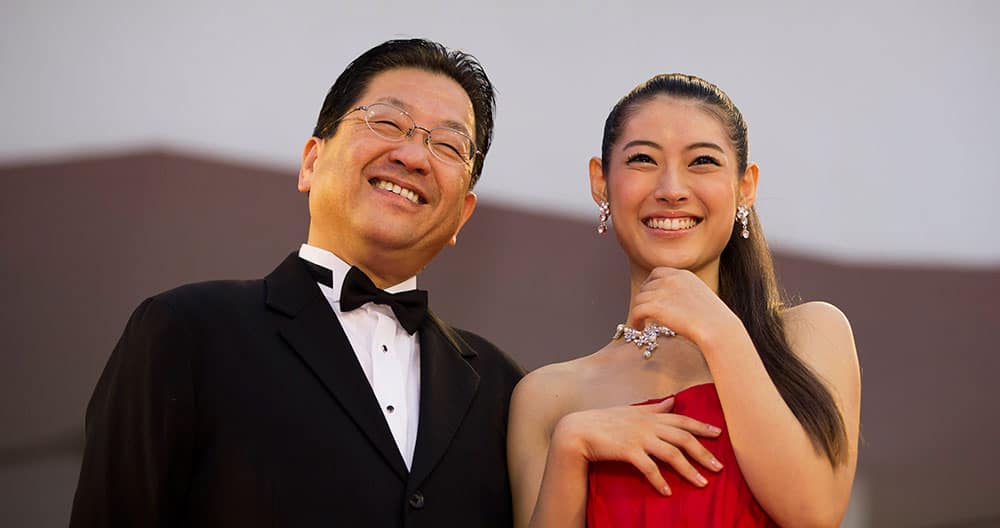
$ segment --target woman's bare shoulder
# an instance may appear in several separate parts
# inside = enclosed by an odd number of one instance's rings
[[[531,416],[533,421],[545,423],[548,429],[562,416],[578,409],[583,396],[581,388],[587,385],[586,381],[594,369],[594,356],[586,356],[568,361],[550,364],[537,368],[526,375],[514,389],[511,406],[515,410]]]
[[[793,352],[815,372],[835,385],[858,383],[859,371],[858,358],[851,326],[845,314],[838,308],[832,304],[820,301],[812,301],[785,309],[782,313],[786,337]]]
[[[786,334],[790,341],[800,341],[804,339],[820,339],[834,341],[834,344],[842,344],[847,340],[853,341],[853,333],[849,322],[846,316],[839,308],[832,304],[824,301],[810,301],[782,310],[782,317],[785,328]]]
[[[547,399],[571,398],[576,393],[591,370],[593,361],[591,356],[586,356],[567,361],[549,364],[538,368],[527,374],[519,383],[515,390],[517,392],[528,392],[531,396]]]

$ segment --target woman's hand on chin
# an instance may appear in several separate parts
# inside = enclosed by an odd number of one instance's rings
[[[627,325],[641,331],[649,322],[663,325],[700,346],[713,335],[726,330],[742,330],[743,326],[739,319],[710,287],[695,274],[687,270],[665,267],[654,268],[632,299]]]

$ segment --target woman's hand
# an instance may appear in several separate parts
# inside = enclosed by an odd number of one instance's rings
[[[552,436],[552,449],[571,450],[580,454],[589,462],[606,461],[626,462],[636,467],[660,494],[668,495],[672,493],[653,458],[670,465],[680,475],[695,485],[701,487],[707,484],[707,479],[688,461],[689,457],[712,471],[721,471],[722,465],[695,437],[717,437],[721,432],[720,428],[681,415],[670,413],[675,401],[673,396],[661,402],[651,405],[627,406],[581,411],[566,415],[558,422]]]
[[[730,326],[734,328],[743,326],[739,319],[720,298],[696,275],[690,271],[666,267],[660,267],[654,269],[639,287],[632,300],[627,325],[638,330],[645,328],[648,323],[655,323],[666,326],[678,334],[699,345],[710,335]]]

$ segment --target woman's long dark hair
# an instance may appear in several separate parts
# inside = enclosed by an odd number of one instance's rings
[[[772,259],[755,210],[751,207],[749,221],[751,226],[749,239],[741,238],[742,227],[734,223],[730,238],[720,257],[719,295],[744,324],[770,377],[787,405],[807,432],[817,450],[822,451],[835,467],[846,458],[846,434],[843,421],[830,392],[817,377],[789,348],[780,314],[785,307],[778,289]],[[727,129],[738,159],[738,176],[742,177],[748,165],[748,137],[747,126],[740,112],[727,95],[716,86],[695,76],[683,74],[660,74],[636,87],[617,103],[606,120],[602,145],[602,161],[605,175],[609,174],[611,150],[618,139],[625,122],[646,102],[659,94],[697,102],[720,119]]]

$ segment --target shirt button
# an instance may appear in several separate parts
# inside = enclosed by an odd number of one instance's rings
[[[409,500],[409,504],[412,508],[417,509],[423,509],[425,502],[425,498],[421,492],[417,491],[411,496]]]
[[[384,343],[381,347],[383,352],[387,352],[388,350],[387,346]]]
[[[386,407],[386,411],[391,414],[392,413],[394,412],[395,408],[393,405],[389,405]]]

